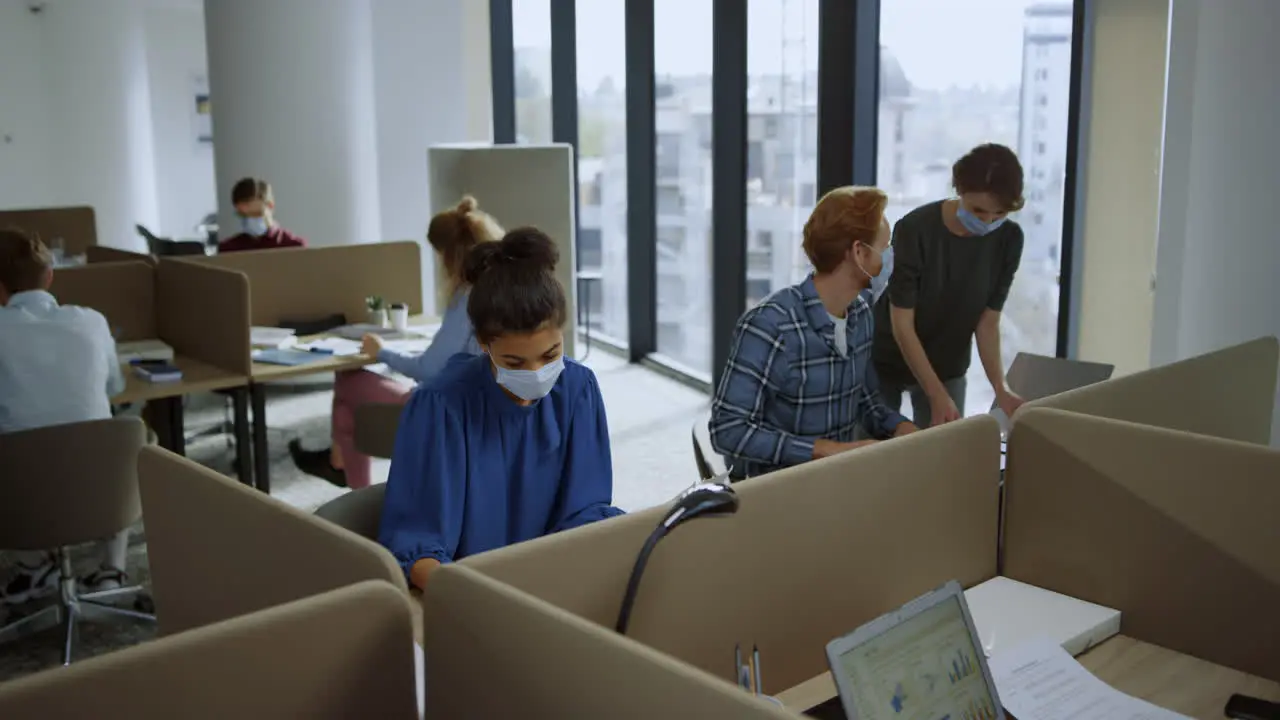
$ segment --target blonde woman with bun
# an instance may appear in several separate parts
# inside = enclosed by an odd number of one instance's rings
[[[890,232],[884,213],[888,197],[877,188],[848,186],[831,190],[818,202],[803,230],[803,248],[815,270],[801,284],[779,290],[743,316],[737,325],[729,359],[713,400],[710,430],[713,448],[725,457],[734,479],[760,475],[916,431],[916,427],[882,401],[871,355],[873,332],[872,307],[880,276],[887,273]],[[872,439],[859,440],[861,429]]]
[[[435,215],[428,226],[427,237],[445,271],[451,300],[443,316],[441,327],[424,353],[406,354],[384,347],[382,339],[374,335],[364,336],[362,352],[419,383],[429,382],[439,374],[455,354],[478,355],[482,353],[467,313],[470,285],[465,279],[466,260],[471,250],[480,244],[501,239],[504,231],[493,218],[479,209],[475,199],[467,195],[455,207]],[[336,378],[332,414],[332,447],[324,450],[305,451],[296,438],[288,445],[295,464],[303,471],[342,487],[361,488],[369,486],[371,460],[354,447],[354,409],[361,404],[404,403],[414,388],[373,372],[358,370],[339,373]]]

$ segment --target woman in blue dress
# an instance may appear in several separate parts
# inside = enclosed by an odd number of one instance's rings
[[[466,279],[472,289],[466,308],[484,356],[456,356],[437,377],[414,392],[402,416],[389,475],[379,540],[396,556],[412,586],[423,587],[430,573],[445,562],[622,514],[612,504],[612,472],[609,437],[602,397],[593,372],[562,355],[567,307],[564,290],[554,276],[558,253],[548,236],[531,227],[509,231],[501,241],[477,245],[467,258]]]

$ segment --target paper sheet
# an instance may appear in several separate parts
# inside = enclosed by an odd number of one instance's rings
[[[1041,638],[996,654],[988,663],[1001,701],[1006,711],[1020,720],[1170,720],[1186,717],[1117,691],[1094,676],[1051,639]]]
[[[297,345],[298,349],[307,350],[315,349],[328,351],[335,356],[348,356],[360,354],[361,350],[361,342],[335,337],[324,337],[308,342]]]

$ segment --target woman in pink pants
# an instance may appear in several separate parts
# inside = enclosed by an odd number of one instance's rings
[[[431,380],[444,368],[450,358],[460,353],[482,354],[466,311],[470,288],[463,280],[465,258],[476,244],[499,240],[505,233],[493,218],[478,209],[475,199],[467,196],[456,207],[433,216],[426,235],[448,277],[451,301],[442,318],[442,324],[425,353],[405,354],[384,347],[381,338],[371,335],[364,336],[362,352],[387,365],[390,369],[420,384]],[[292,458],[299,469],[341,487],[362,488],[370,484],[371,459],[354,447],[354,415],[356,407],[365,404],[405,403],[413,390],[412,386],[370,371],[355,370],[338,373],[335,382],[332,416],[332,447],[321,450],[304,450],[297,439],[291,441],[289,447]]]

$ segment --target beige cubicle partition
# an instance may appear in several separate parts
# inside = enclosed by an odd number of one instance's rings
[[[174,348],[177,354],[199,359],[218,368],[247,376],[250,371],[250,295],[248,279],[243,272],[200,264],[162,259],[155,270],[156,296],[156,321],[158,336]]]
[[[1048,409],[1032,409],[1020,417],[1009,438],[1002,575],[1121,610],[1124,635],[1280,682],[1280,526],[1275,517],[1280,504],[1280,451],[1249,444]]]
[[[723,679],[733,680],[733,645],[759,645],[767,672],[765,691],[777,692],[812,678],[827,668],[823,650],[828,641],[952,578],[968,587],[995,576],[1000,434],[996,421],[984,415],[737,484],[741,508],[732,517],[697,519],[679,527],[659,545],[650,562],[631,618],[630,637]],[[637,552],[666,510],[658,508],[465,559],[459,563],[604,627],[612,629]],[[436,610],[428,599],[425,621],[433,626]]]
[[[153,339],[158,337],[156,318],[156,293],[154,268],[146,262],[134,261],[79,266],[55,269],[50,291],[62,305],[77,305],[94,309],[103,314],[116,337],[121,342]]]
[[[423,312],[420,246],[411,240],[353,245],[310,248],[293,248],[221,254],[215,256],[187,258],[181,261],[211,265],[243,272],[248,278],[251,301],[251,323],[258,326],[277,326],[283,321],[310,321],[341,313],[351,323],[366,323],[367,313],[366,297],[379,295],[388,303],[406,303],[411,315]]]
[[[665,655],[459,564],[442,567],[432,578],[425,595],[434,615],[425,635],[427,718],[609,718],[618,720],[660,718],[736,718],[750,720],[796,716]],[[690,614],[709,614],[713,607],[689,607]]]
[[[69,206],[27,209],[0,210],[0,228],[15,227],[37,235],[47,246],[54,247],[60,240],[65,256],[73,256],[84,254],[88,247],[98,244],[94,209],[89,206]]]
[[[371,581],[339,589],[176,635],[0,684],[0,718],[130,717],[140,720],[222,720],[226,718],[349,718],[366,717],[410,719],[418,717],[408,603],[401,592],[385,583]]]
[[[1216,437],[1265,445],[1271,442],[1271,427],[1276,399],[1277,373],[1280,368],[1280,345],[1275,337],[1264,338],[1152,369],[1120,377],[1029,403],[1025,407],[1054,408]]]
[[[85,249],[85,259],[88,264],[96,264],[110,262],[122,262],[135,261],[155,264],[155,259],[151,255],[123,250],[106,246],[92,245]]]
[[[382,580],[407,593],[403,572],[388,551],[380,545],[234,481],[214,471],[158,448],[148,447],[140,453],[138,467],[153,589],[160,632],[169,635],[367,580]]]

